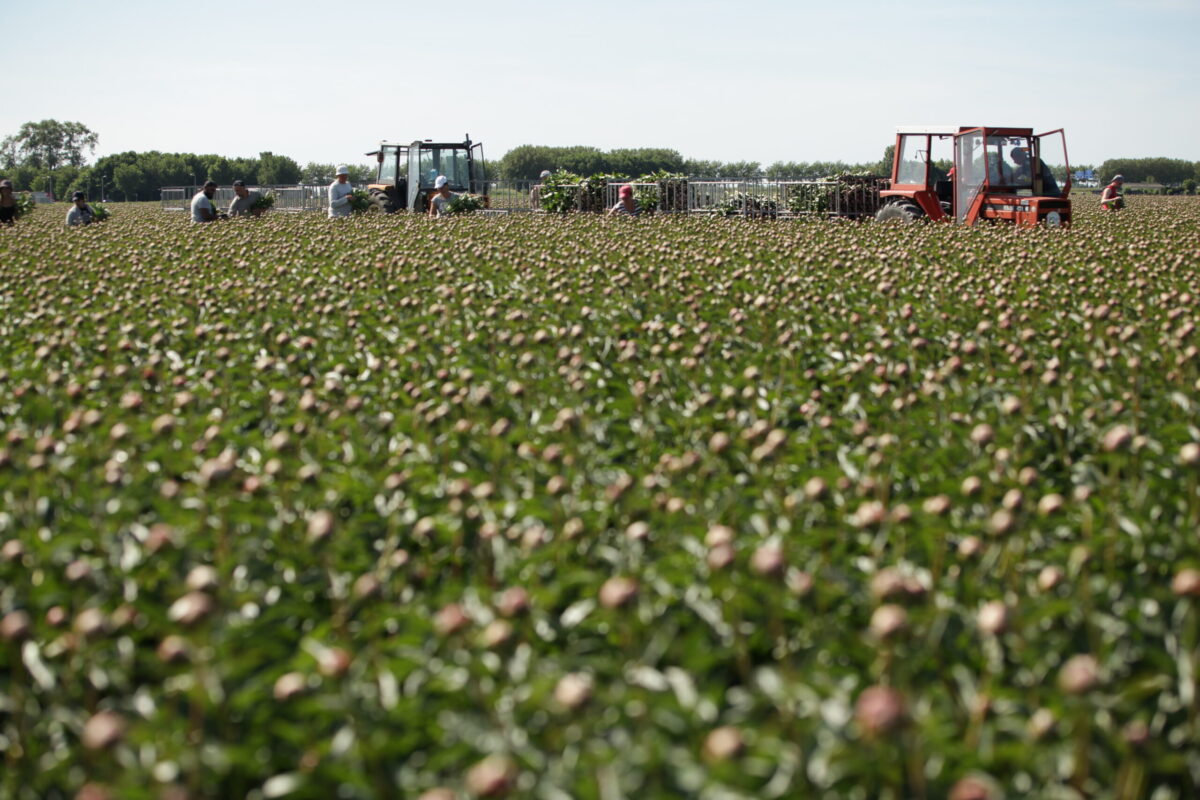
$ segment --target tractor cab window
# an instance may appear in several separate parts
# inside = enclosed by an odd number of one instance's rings
[[[989,136],[987,144],[988,176],[989,183],[995,186],[1012,187],[1014,190],[1032,192],[1034,169],[1032,161],[1033,153],[1028,137],[1019,136]]]
[[[977,129],[956,135],[955,141],[955,157],[954,206],[956,219],[961,222],[966,218],[984,183],[988,170],[982,133]]]
[[[422,188],[432,188],[438,175],[446,176],[451,187],[457,189],[465,189],[470,186],[469,161],[467,148],[428,149],[422,148],[420,155],[420,179]]]
[[[1071,185],[1069,160],[1067,156],[1065,138],[1061,129],[1035,136],[1037,159],[1039,165],[1040,187],[1035,175],[1034,193],[1043,196],[1061,197],[1069,195]],[[1063,183],[1060,187],[1060,178]]]
[[[924,135],[907,135],[901,137],[901,148],[898,162],[896,184],[913,184],[924,185],[926,181],[926,170],[928,159],[928,137]]]
[[[388,184],[394,184],[398,173],[398,152],[399,148],[395,146],[384,146],[381,151],[381,157],[379,163],[377,182]]]

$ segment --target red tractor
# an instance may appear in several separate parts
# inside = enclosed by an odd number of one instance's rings
[[[1004,220],[1023,226],[1069,226],[1071,221],[1070,176],[1064,133],[1059,129],[1034,136],[1032,128],[948,127],[904,127],[897,130],[890,188],[879,193],[882,205],[876,215],[878,221],[953,220],[969,225],[979,220]],[[1061,186],[1044,159],[1051,159],[1065,178]],[[953,165],[947,173],[938,167],[937,160]],[[944,159],[934,159],[934,150],[940,150]]]

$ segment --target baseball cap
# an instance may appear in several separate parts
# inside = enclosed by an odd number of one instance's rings
[[[239,179],[234,181],[233,181],[232,185],[235,187],[243,187],[245,186],[245,182],[243,180]]]
[[[1112,181],[1115,182],[1124,182],[1124,179],[1122,175],[1118,174],[1113,177]]]
[[[349,173],[348,168],[343,165],[337,167],[335,175],[348,175]]]
[[[435,180],[434,185],[436,189],[440,189],[448,183],[448,179],[443,175],[439,175]]]
[[[539,177],[543,179],[544,179],[551,176],[551,171],[547,170],[542,170]]]
[[[0,188],[7,188],[12,189],[13,185],[11,181],[7,179],[2,179],[4,180],[0,180]]]
[[[624,185],[620,187],[619,196],[622,197],[631,196],[633,193],[633,187],[629,185]]]
[[[72,195],[72,200],[80,200],[85,198],[84,192],[80,191],[75,191]]]

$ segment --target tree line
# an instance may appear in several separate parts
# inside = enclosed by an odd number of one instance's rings
[[[54,119],[25,123],[16,134],[0,140],[0,170],[19,191],[48,191],[62,198],[79,189],[93,198],[114,197],[129,200],[155,200],[163,186],[196,186],[209,179],[225,185],[238,178],[252,185],[319,184],[333,181],[335,164],[311,162],[303,166],[287,156],[262,151],[257,157],[229,157],[213,154],[130,152],[108,155],[88,166],[88,155],[96,150],[98,135],[79,122],[60,122]],[[504,154],[495,164],[487,166],[489,177],[505,180],[536,180],[543,170],[564,171],[581,175],[640,175],[663,172],[698,178],[722,178],[815,179],[845,173],[889,175],[893,145],[886,147],[879,161],[852,163],[840,161],[789,162],[778,161],[764,167],[760,162],[687,159],[670,148],[627,148],[607,150],[585,146],[520,145]],[[1106,160],[1097,171],[1104,182],[1121,173],[1127,182],[1145,182],[1192,186],[1200,179],[1200,162],[1163,158],[1123,158]],[[368,182],[375,174],[375,165],[349,165],[352,183]]]
[[[104,197],[128,200],[156,200],[163,186],[198,186],[208,179],[227,185],[238,179],[252,185],[280,185],[300,183],[328,183],[333,181],[336,165],[311,162],[302,167],[294,159],[267,151],[253,157],[229,157],[213,154],[146,152],[131,151],[105,156],[89,166],[87,157],[96,148],[98,136],[81,123],[45,120],[24,124],[16,134],[0,140],[0,174],[12,181],[17,191],[47,191],[62,199],[78,189],[93,199]],[[365,182],[374,175],[374,166],[349,165],[351,182]]]
[[[1200,181],[1200,162],[1190,162],[1183,159],[1157,158],[1120,158],[1107,160],[1100,165],[1098,177],[1104,182],[1110,181],[1113,176],[1120,174],[1126,182],[1141,183],[1160,183],[1166,185],[1180,185],[1190,181]]]
[[[684,158],[678,151],[666,148],[636,148],[605,150],[584,146],[559,147],[536,145],[521,145],[507,152],[495,165],[494,174],[501,180],[535,180],[543,170],[572,172],[581,175],[638,175],[660,172],[682,174],[696,178],[736,178],[815,179],[844,172],[886,174],[890,171],[890,153],[885,153],[886,160],[858,163],[836,161],[790,162],[778,161],[765,167],[758,161],[721,161]]]

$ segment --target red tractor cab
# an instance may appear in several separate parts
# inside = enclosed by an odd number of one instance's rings
[[[890,188],[880,192],[882,206],[876,214],[877,221],[951,220],[970,225],[980,220],[1001,220],[1024,226],[1070,226],[1071,215],[1069,166],[1062,128],[1034,136],[1032,128],[990,127],[904,127],[897,129]],[[1061,186],[1047,162],[1052,163],[1064,177]],[[935,150],[943,157],[934,159]]]

